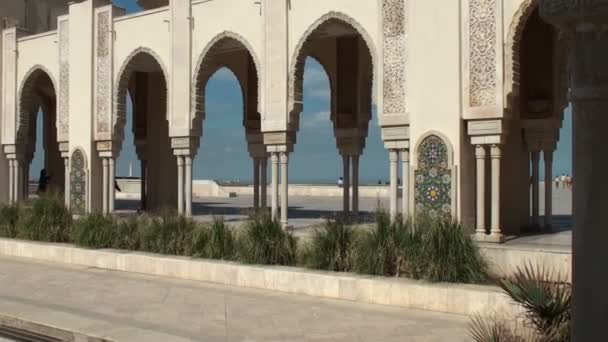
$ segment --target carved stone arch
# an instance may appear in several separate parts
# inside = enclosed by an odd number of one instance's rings
[[[78,147],[72,151],[70,158],[70,190],[69,199],[70,209],[74,215],[82,216],[88,212],[88,176],[89,172],[88,167],[86,153],[82,148]]]
[[[112,125],[113,129],[112,134],[112,140],[120,145],[124,137],[124,129],[126,122],[126,97],[130,84],[130,80],[134,72],[133,60],[139,56],[143,55],[147,55],[153,59],[162,73],[165,81],[163,85],[165,88],[163,93],[165,96],[164,101],[166,104],[166,113],[169,114],[168,92],[170,79],[168,72],[159,55],[151,49],[146,47],[139,47],[133,51],[127,56],[117,74],[115,84],[113,104],[113,110],[112,123],[107,123]]]
[[[436,131],[430,131],[423,135],[418,141],[415,147],[416,159],[415,157],[416,164],[414,174],[414,186],[415,210],[418,212],[424,212],[432,216],[442,215],[456,215],[456,207],[454,161],[454,154],[452,145],[448,138],[440,132]]]
[[[17,111],[18,115],[16,125],[16,144],[26,144],[30,131],[30,121],[32,118],[32,114],[39,109],[37,108],[45,105],[36,90],[40,77],[47,77],[50,81],[56,99],[57,95],[57,82],[47,68],[41,65],[34,65],[25,75],[22,81],[19,89],[18,106]],[[60,133],[56,124],[57,133]]]
[[[216,71],[224,67],[230,70],[235,76],[239,82],[244,100],[246,85],[238,73],[233,70],[227,65],[221,61],[214,61],[211,57],[216,49],[220,49],[223,43],[231,41],[235,41],[242,46],[246,50],[253,61],[255,67],[258,82],[257,87],[257,111],[261,114],[261,105],[263,97],[261,63],[252,46],[243,36],[231,31],[223,31],[214,37],[205,47],[201,53],[198,60],[193,75],[192,82],[192,94],[191,98],[192,102],[192,120],[191,133],[194,135],[200,135],[199,129],[204,118],[205,105],[204,90],[209,79]],[[246,106],[245,101],[242,105]]]
[[[540,0],[524,0],[514,15],[510,25],[504,50],[505,52],[504,60],[505,70],[505,84],[504,89],[505,103],[507,107],[511,112],[516,113],[518,108],[517,100],[520,95],[520,78],[521,74],[520,51],[520,47],[523,37],[523,32],[530,17],[538,7]]]
[[[310,56],[309,46],[307,46],[310,37],[320,28],[328,22],[333,20],[341,22],[354,29],[360,36],[363,40],[371,57],[371,64],[369,74],[372,81],[372,89],[377,89],[373,85],[376,81],[377,56],[375,46],[371,37],[363,27],[356,20],[345,14],[333,11],[324,15],[312,24],[304,33],[301,37],[294,51],[289,69],[288,96],[289,125],[293,122],[302,110],[303,82],[304,69],[306,57]],[[372,92],[372,103],[375,96]]]

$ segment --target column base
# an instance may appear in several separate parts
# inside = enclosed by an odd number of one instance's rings
[[[507,240],[503,234],[486,234],[476,233],[471,235],[471,237],[474,241],[478,242],[491,243],[503,243]]]

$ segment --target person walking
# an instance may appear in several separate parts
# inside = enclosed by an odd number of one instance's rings
[[[561,177],[557,176],[555,178],[555,188],[558,189],[559,189],[560,178]]]
[[[39,195],[46,192],[50,178],[47,173],[46,169],[42,168],[40,174],[38,181],[38,187],[37,191]]]
[[[343,177],[339,177],[337,183],[338,187],[342,187],[343,185]]]
[[[566,175],[567,174],[563,173],[560,180],[561,180],[561,184],[563,189],[567,188],[566,187],[566,182],[567,180]]]

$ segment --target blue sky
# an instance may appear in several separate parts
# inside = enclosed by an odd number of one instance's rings
[[[248,153],[244,129],[242,125],[242,101],[241,90],[235,77],[228,69],[220,69],[208,82],[206,90],[206,116],[203,128],[203,138],[194,162],[194,178],[199,179],[238,180],[246,182],[252,180],[252,163]],[[329,115],[329,81],[322,67],[314,59],[307,59],[304,76],[304,109],[300,117],[300,126],[294,152],[290,156],[290,182],[334,182],[341,174],[342,164],[336,148],[336,144]],[[388,155],[382,144],[375,111],[369,126],[369,133],[360,163],[360,175],[362,183],[369,182],[375,183],[381,178],[384,182],[388,177]],[[128,176],[132,166],[133,176],[140,176],[139,163],[135,154],[132,134],[130,102],[126,105],[128,118],[122,150],[117,162],[117,176]],[[554,174],[571,173],[571,117],[567,110],[554,161]],[[31,169],[31,177],[36,180],[42,164],[42,133],[39,128],[35,157]],[[140,10],[134,0],[114,0],[116,4],[124,8],[130,13]],[[37,128],[42,127],[41,120],[43,116],[39,115]]]

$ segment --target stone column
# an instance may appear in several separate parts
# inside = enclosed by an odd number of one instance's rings
[[[552,201],[553,171],[552,167],[553,161],[553,151],[549,150],[544,150],[543,154],[545,166],[545,175],[544,179],[545,185],[545,203],[544,212],[545,220],[544,224],[546,228],[550,228],[552,224],[552,218],[553,214],[552,209]]]
[[[255,209],[259,209],[260,195],[260,159],[254,157],[253,160],[253,206]]]
[[[401,151],[402,171],[402,210],[403,220],[407,219],[409,215],[410,195],[409,182],[410,174],[409,151],[405,149]]]
[[[477,145],[475,150],[476,164],[477,168],[476,177],[476,234],[481,235],[486,235],[486,220],[485,213],[486,215],[485,200],[485,186],[486,156],[487,154],[485,145]]]
[[[192,217],[192,157],[188,155],[184,157],[185,163],[184,161],[185,175],[185,213],[186,217]]]
[[[350,156],[346,154],[342,155],[343,163],[343,212],[345,215],[349,213],[350,195]]]
[[[492,145],[490,150],[491,158],[491,165],[492,177],[491,181],[492,189],[491,198],[492,202],[491,209],[491,221],[490,234],[493,241],[500,242],[504,241],[500,226],[500,197],[501,193],[500,184],[501,150],[500,145]]]
[[[30,172],[29,164],[26,166],[24,166],[23,178],[22,191],[23,195],[23,199],[26,200],[29,198],[29,170]]]
[[[108,211],[111,215],[115,210],[115,171],[116,173],[115,166],[115,161],[113,156],[108,159],[108,189],[109,193],[108,200]]]
[[[260,183],[261,191],[261,208],[265,209],[267,206],[267,157],[263,157],[262,159],[261,157],[261,185]]]
[[[108,182],[109,184],[108,169],[108,158],[102,158],[102,212],[103,214],[107,214],[109,212],[108,207],[109,187]]]
[[[288,166],[289,156],[287,152],[280,152],[281,174],[281,222],[284,229],[288,228],[288,183]]]
[[[14,176],[15,180],[14,184],[15,202],[15,203],[19,203],[21,201],[22,197],[22,168],[21,163],[19,159],[15,159],[14,162]]]
[[[70,204],[70,170],[69,157],[64,157],[64,169],[65,177],[64,194],[65,200],[64,198],[66,208],[69,208]]]
[[[389,191],[390,195],[390,216],[392,221],[397,217],[398,213],[398,208],[397,210],[398,202],[398,186],[397,182],[398,166],[398,150],[394,149],[389,149],[390,171],[390,187]]]
[[[184,160],[183,156],[179,155],[175,157],[177,158],[178,177],[178,198],[177,196],[178,204],[177,203],[178,210],[178,214],[183,216],[184,212]]]
[[[352,213],[356,218],[359,213],[359,161],[360,155],[351,155],[352,169]]]
[[[278,153],[274,152],[271,155],[271,178],[272,176],[271,185],[271,213],[273,218],[278,218],[278,166],[279,160]]]
[[[10,159],[8,160],[9,166],[9,204],[15,203],[14,184],[14,159]]]
[[[532,175],[532,224],[535,228],[539,226],[539,167],[540,151],[531,151]]]
[[[141,170],[140,185],[140,195],[141,209],[144,210],[146,209],[146,205],[147,183],[147,164],[146,160],[141,160],[140,165]]]
[[[608,1],[603,0],[589,1],[564,1],[544,0],[540,3],[542,16],[561,28],[574,41],[570,50],[570,98],[572,105],[573,131],[573,207],[574,219],[572,253],[573,287],[572,336],[571,341],[577,342],[596,341],[608,341],[608,330],[606,326],[608,314],[608,275],[604,261],[608,259],[608,249],[606,245],[608,239],[606,197],[608,190],[608,183],[605,178],[608,173],[608,161],[606,150],[606,133],[608,129],[608,34]]]

